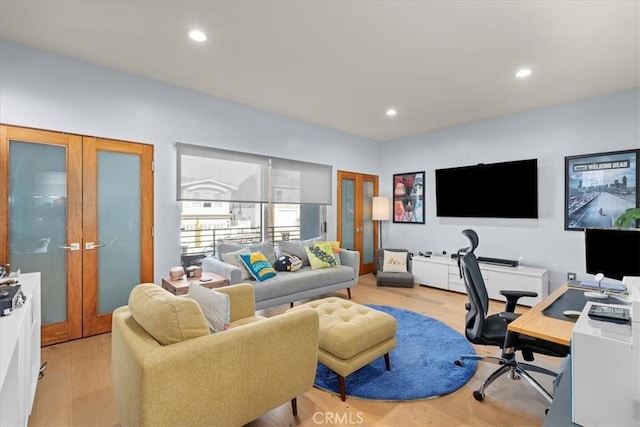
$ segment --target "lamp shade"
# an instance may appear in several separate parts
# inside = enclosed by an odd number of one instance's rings
[[[377,196],[372,198],[372,220],[390,220],[390,203],[388,197]]]

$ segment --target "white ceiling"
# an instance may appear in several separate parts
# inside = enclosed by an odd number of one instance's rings
[[[640,86],[640,1],[160,1],[62,1],[0,0],[0,38],[16,41],[110,67],[214,95],[234,101],[375,140],[390,140],[469,122]],[[186,38],[191,28],[201,28],[210,38],[203,45]],[[522,66],[530,67],[534,74],[526,80],[515,80],[514,73]],[[391,120],[384,115],[387,108],[394,107],[399,114]]]

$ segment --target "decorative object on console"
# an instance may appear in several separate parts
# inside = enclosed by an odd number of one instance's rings
[[[174,267],[171,267],[169,273],[170,278],[173,280],[177,280],[181,279],[184,275],[184,270],[182,266],[178,266]]]
[[[425,171],[420,172],[413,172],[393,175],[393,223],[418,223],[425,224],[424,211],[424,187]]]
[[[627,210],[640,207],[640,197],[637,189],[640,184],[640,178],[637,167],[640,156],[640,150],[627,150],[623,151],[571,156],[565,158],[565,229],[581,231],[588,227],[609,228],[615,227],[632,228],[636,227],[636,221],[626,221],[624,215]]]
[[[196,278],[201,276],[202,270],[200,266],[190,266],[186,269],[186,273],[187,278]]]

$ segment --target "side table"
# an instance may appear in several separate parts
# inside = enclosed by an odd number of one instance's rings
[[[162,287],[175,295],[186,295],[188,292],[189,286],[191,282],[196,282],[205,287],[210,288],[208,289],[221,287],[230,285],[227,279],[217,274],[209,272],[203,272],[201,277],[197,277],[187,278],[185,274],[181,279],[173,280],[167,277],[162,279]]]

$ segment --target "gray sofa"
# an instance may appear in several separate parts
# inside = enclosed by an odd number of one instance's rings
[[[216,273],[226,278],[231,285],[244,282],[251,284],[254,288],[255,294],[256,310],[263,309],[319,296],[346,288],[350,299],[350,288],[355,287],[358,281],[360,258],[359,252],[340,248],[340,257],[341,265],[329,268],[313,269],[308,265],[304,265],[300,270],[293,272],[278,272],[276,276],[261,282],[253,280],[243,280],[240,268],[234,265],[225,262],[213,256],[206,257],[202,263],[203,271]]]

